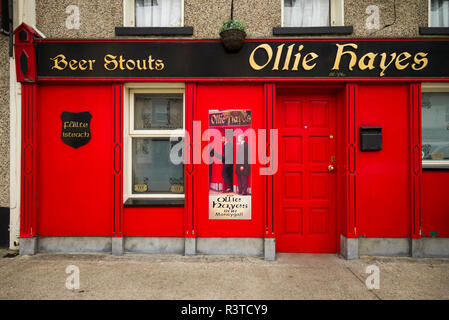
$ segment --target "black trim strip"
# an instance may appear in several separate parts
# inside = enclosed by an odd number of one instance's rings
[[[115,27],[115,36],[149,36],[153,35],[174,36],[189,36],[193,35],[193,27],[185,27]]]
[[[449,27],[419,27],[419,34],[422,35],[449,35]]]
[[[353,26],[324,26],[322,27],[273,27],[273,35],[294,35],[315,34],[353,34]]]
[[[184,207],[184,199],[139,199],[133,198],[135,199],[129,199],[124,203],[124,207]]]
[[[449,171],[449,167],[438,167],[432,168],[428,167],[424,167],[423,166],[422,171]]]

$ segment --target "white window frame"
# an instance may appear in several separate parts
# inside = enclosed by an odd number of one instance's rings
[[[431,27],[431,0],[428,0],[428,27]]]
[[[184,138],[185,134],[185,83],[129,83],[124,85],[124,95],[125,99],[124,104],[124,154],[123,197],[124,203],[129,199],[185,199],[185,194],[134,194],[132,192],[132,138],[145,137],[151,138],[172,136],[173,137],[180,137]],[[183,95],[183,128],[176,130],[134,130],[134,93],[150,93],[159,94],[170,93]]]
[[[344,0],[330,0],[330,26],[344,26]],[[280,0],[281,4],[281,27],[284,27],[284,0]]]
[[[444,83],[430,82],[428,83],[422,83],[421,86],[421,91],[422,93],[431,92],[449,92],[449,83]],[[449,168],[449,160],[422,160],[422,167],[425,168]]]
[[[135,0],[123,0],[123,23],[124,27],[135,27]],[[181,2],[181,25],[178,27],[184,27],[184,0],[180,0]]]

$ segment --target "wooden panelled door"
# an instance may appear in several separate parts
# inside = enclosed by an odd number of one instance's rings
[[[336,216],[335,202],[336,194],[335,154],[336,150],[335,135],[335,98],[331,95],[278,95],[276,109],[276,123],[279,130],[279,168],[276,174],[274,189],[275,213],[276,251],[283,252],[333,253],[337,251]]]

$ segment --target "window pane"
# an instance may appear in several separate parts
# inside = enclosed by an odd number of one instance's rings
[[[323,26],[329,26],[329,22],[330,0],[284,0],[284,18],[283,22],[285,27],[300,27]]]
[[[135,0],[136,27],[177,27],[181,26],[182,0]]]
[[[430,25],[432,27],[449,27],[449,0],[431,0]]]
[[[134,130],[146,130],[153,129],[164,130],[183,129],[183,94],[134,94]]]
[[[423,93],[422,98],[422,129],[423,135],[422,140],[422,156],[424,160],[449,160],[449,93]]]
[[[132,194],[139,194],[164,193],[170,194],[177,193],[184,193],[184,169],[183,164],[175,164],[171,161],[170,156],[171,149],[178,143],[183,143],[181,138],[132,138]],[[179,160],[183,158],[182,149],[177,155]]]

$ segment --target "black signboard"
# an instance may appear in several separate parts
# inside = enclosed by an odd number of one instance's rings
[[[71,41],[37,41],[37,67],[38,77],[129,78],[267,78],[307,78],[314,77],[337,78],[398,78],[449,77],[449,65],[446,61],[449,54],[449,40],[397,40],[286,40],[277,40],[247,41],[242,49],[236,53],[228,53],[219,41],[198,41],[188,40],[159,42],[153,41],[142,41],[126,42],[115,40],[93,42]]]
[[[73,112],[63,111],[60,116],[62,123],[61,138],[64,143],[76,149],[86,144],[91,140],[90,121],[92,117],[89,111],[73,113]]]

